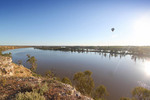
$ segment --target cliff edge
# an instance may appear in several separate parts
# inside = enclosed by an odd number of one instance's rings
[[[24,65],[18,65],[12,62],[12,58],[10,57],[8,57],[0,56],[0,74],[1,76],[10,77],[10,76],[17,77],[31,77],[32,75],[31,71],[23,66]]]

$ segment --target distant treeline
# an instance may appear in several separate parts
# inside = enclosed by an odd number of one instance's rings
[[[0,46],[0,51],[4,51],[12,49],[23,48],[32,47],[30,46]]]
[[[38,49],[47,50],[55,50],[64,51],[79,52],[98,52],[107,53],[122,54],[129,54],[133,55],[146,56],[150,56],[150,46],[35,46],[34,48]]]
[[[13,49],[22,48],[26,48],[31,46],[0,46],[0,55],[5,56],[11,56],[11,53],[3,54],[1,53],[4,51]]]

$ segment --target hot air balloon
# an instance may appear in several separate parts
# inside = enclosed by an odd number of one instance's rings
[[[115,29],[116,28],[111,28],[112,33]]]

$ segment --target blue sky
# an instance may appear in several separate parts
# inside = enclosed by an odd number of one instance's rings
[[[99,45],[150,45],[150,40],[148,37],[150,33],[149,29],[150,23],[149,25],[150,19],[150,0],[0,0],[0,45],[94,45],[92,46]],[[115,27],[115,32],[111,32],[111,27]]]

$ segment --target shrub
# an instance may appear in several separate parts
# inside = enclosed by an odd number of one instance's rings
[[[2,56],[9,57],[13,57],[11,56],[12,54],[10,52],[9,53],[1,54]]]
[[[21,73],[23,73],[22,69],[20,72]]]
[[[42,96],[43,94],[43,93],[47,92],[49,88],[48,87],[46,82],[45,84],[44,84],[41,86],[40,87],[39,92]]]
[[[100,98],[96,98],[93,100],[107,100],[103,98],[104,99]]]
[[[121,97],[120,100],[150,100],[150,90],[143,87],[135,87],[132,91],[132,96],[134,97],[130,98],[126,97]]]
[[[32,72],[32,75],[36,77],[43,77],[41,75],[36,73]]]
[[[120,100],[133,100],[127,97],[121,97]]]
[[[37,87],[33,87],[32,90],[34,92],[36,92],[42,95],[46,92],[47,92],[49,88],[48,89],[48,84],[46,83],[42,84],[44,85],[39,84]]]
[[[44,96],[39,94],[40,93],[34,92],[29,92],[21,93],[21,92],[17,94],[15,99],[18,100],[46,100]]]
[[[92,91],[94,87],[94,82],[91,76],[92,74],[92,72],[90,71],[83,71],[85,72],[81,72],[75,73],[73,80],[74,80],[76,89],[82,93],[82,94],[87,95],[85,94],[90,95],[91,95]]]
[[[69,95],[70,95],[73,93],[69,90],[65,92]]]
[[[0,49],[0,55],[2,55],[2,51]]]
[[[147,89],[142,87],[137,87],[133,89],[132,94],[133,97],[139,100],[143,100],[141,99],[144,98],[144,100],[150,100],[150,90]]]
[[[16,74],[20,72],[19,71],[15,71]]]
[[[29,69],[33,72],[36,72],[37,66],[37,62],[36,64],[37,60],[34,56],[31,56],[27,54],[28,59],[27,60],[26,62],[30,63],[32,67]]]
[[[108,95],[108,93],[106,87],[103,85],[101,85],[97,87],[94,94],[95,94],[94,97],[95,98],[103,98],[103,97]]]
[[[22,65],[22,60],[18,60],[18,64],[21,65]]]
[[[72,85],[71,80],[69,78],[65,77],[62,79],[62,80],[63,83],[67,84]]]
[[[53,77],[52,79],[55,80],[60,81],[62,80],[58,77]]]
[[[5,86],[6,84],[6,78],[2,78],[0,81],[0,85]]]
[[[51,78],[55,76],[54,75],[53,72],[49,70],[49,71],[46,72],[45,75],[47,78]]]

